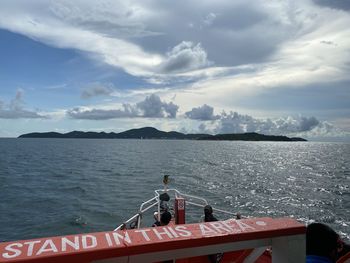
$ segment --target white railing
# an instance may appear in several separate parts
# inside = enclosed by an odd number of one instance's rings
[[[183,193],[174,188],[172,189],[161,189],[155,190],[155,197],[152,198],[144,202],[140,205],[139,212],[121,224],[113,230],[115,231],[123,229],[127,227],[127,225],[135,221],[136,219],[137,228],[142,228],[142,218],[143,214],[152,208],[157,206],[158,216],[158,220],[160,220],[161,209],[160,204],[161,206],[161,201],[159,198],[162,193],[174,193],[174,197],[181,197],[185,199],[187,204],[202,208],[206,205],[208,205],[208,201],[204,198],[199,197]],[[237,217],[237,213],[235,213],[220,209],[212,207],[214,211],[221,213],[226,214],[230,216]]]

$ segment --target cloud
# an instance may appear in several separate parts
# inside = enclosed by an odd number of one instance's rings
[[[9,104],[7,104],[4,102],[0,101],[0,119],[19,119],[23,118],[28,119],[45,119],[48,117],[43,115],[42,115],[37,112],[29,110],[23,108],[24,103],[22,99],[23,95],[23,91],[21,90],[17,90],[16,94],[14,99],[11,100]]]
[[[158,96],[154,94],[151,95],[146,97],[144,101],[137,103],[136,106],[139,109],[143,112],[143,117],[148,117],[155,118],[164,117],[164,116],[172,118],[176,117],[176,113],[177,113],[179,107],[171,102],[169,103],[162,102]]]
[[[189,71],[208,66],[206,53],[198,41],[186,41],[181,39],[162,46],[166,49],[173,47],[170,52],[153,52],[138,44],[138,39],[151,38],[155,43],[158,36],[168,34],[168,32],[160,32],[156,29],[159,17],[165,18],[164,14],[154,6],[152,2],[147,4],[142,1],[131,2],[127,4],[121,1],[112,2],[107,0],[101,0],[98,5],[93,1],[77,1],[73,2],[63,0],[59,2],[36,1],[30,5],[23,2],[14,0],[8,3],[2,3],[0,11],[0,28],[21,34],[51,46],[59,48],[78,50],[89,57],[122,70],[133,76],[142,77],[146,80],[155,76],[160,78],[165,74],[170,74]]]
[[[175,83],[181,80],[188,81],[211,80],[215,77],[219,81],[224,80],[231,83],[248,82],[257,89],[261,87],[260,83],[264,83],[263,87],[278,86],[282,82],[296,83],[327,79],[338,79],[348,75],[349,63],[347,47],[349,46],[349,16],[338,10],[322,8],[310,1],[298,1],[293,3],[257,1],[223,1],[195,0],[186,6],[173,1],[134,1],[130,2],[101,0],[97,5],[93,0],[79,1],[37,1],[28,3],[23,1],[13,0],[1,4],[0,15],[0,27],[24,35],[51,46],[79,51],[87,56],[153,83]],[[251,66],[255,70],[250,74],[243,75],[235,82],[235,74],[230,74],[231,79],[223,79],[222,70],[227,72],[234,66]],[[326,45],[320,42],[325,40],[336,45]],[[332,0],[315,0],[331,4]],[[340,6],[347,1],[334,1]]]
[[[130,112],[125,108],[125,106],[123,110],[116,109],[118,110],[111,110],[95,109],[91,109],[75,108],[67,111],[67,115],[72,118],[75,119],[97,120],[104,120],[118,118],[137,117],[137,114]]]
[[[204,18],[203,23],[208,26],[212,25],[217,17],[217,15],[216,14],[211,12],[212,13],[210,13]]]
[[[335,130],[334,126],[327,122],[322,122],[314,117],[306,117],[302,116],[294,117],[289,116],[272,119],[271,118],[261,119],[255,118],[249,115],[244,115],[230,111],[229,113],[223,112],[221,113],[220,118],[214,121],[200,124],[199,129],[202,132],[208,132],[216,134],[255,132],[264,134],[279,135],[289,135],[293,136],[302,135],[309,135],[312,133],[314,137],[317,133],[317,136],[329,134]]]
[[[111,95],[113,92],[114,91],[112,87],[104,85],[102,85],[98,83],[94,83],[89,86],[83,89],[81,93],[81,97],[84,99],[86,99],[97,96],[106,95]]]
[[[270,14],[266,7],[265,1],[244,1],[240,0],[234,1],[202,1],[196,0],[187,5],[185,5],[175,2],[149,2],[149,7],[158,11],[158,17],[153,19],[148,26],[154,30],[164,34],[149,38],[142,38],[136,39],[137,43],[154,52],[163,52],[178,43],[179,40],[188,41],[195,43],[201,43],[201,46],[205,48],[209,60],[214,62],[219,67],[226,66],[228,67],[251,63],[258,63],[265,60],[289,37],[285,30],[290,29],[290,25],[276,21],[269,15],[276,10],[272,10]],[[278,27],[276,30],[271,29]]]
[[[320,124],[320,121],[315,118],[316,117],[308,117],[310,118],[305,117],[301,117],[299,127],[301,132],[305,131],[309,131]]]
[[[336,46],[338,45],[331,41],[327,41],[323,40],[321,41],[320,42],[320,43],[328,45],[332,45]]]
[[[142,118],[175,118],[179,107],[171,102],[168,103],[161,100],[159,96],[153,94],[148,96],[142,101],[135,104],[130,104],[126,103],[122,105],[122,109],[91,109],[79,107],[68,110],[66,114],[71,118],[76,119],[101,120],[113,119],[118,118],[133,118],[137,117]]]
[[[164,110],[168,115],[169,118],[176,118],[176,115],[179,108],[180,107],[172,102],[168,102],[170,103],[164,103],[163,106]]]
[[[140,1],[134,1],[130,2],[101,0],[97,5],[93,0],[79,1],[37,1],[29,3],[13,0],[2,4],[0,11],[0,27],[24,35],[51,46],[62,48],[79,50],[84,54],[107,64],[123,70],[131,75],[153,79],[155,75],[159,78],[180,77],[175,74],[211,67],[208,58],[216,65],[228,67],[251,63],[259,63],[265,60],[278,49],[281,44],[294,37],[289,35],[298,29],[291,21],[283,22],[290,17],[275,18],[275,8],[266,7],[264,1],[254,1],[254,6],[248,1],[224,1],[216,2],[196,0],[187,5],[183,5],[176,2]],[[196,26],[188,27],[189,23]],[[281,10],[287,13],[291,10]]]
[[[253,118],[247,115],[241,115],[236,112],[231,112],[227,114],[223,111],[219,120],[218,125],[216,128],[216,132],[219,133],[241,133],[247,131],[256,131],[257,129],[255,121]],[[247,126],[249,127],[247,130]]]
[[[167,53],[167,57],[160,66],[160,71],[163,73],[171,73],[184,72],[206,67],[210,64],[207,58],[207,54],[199,42],[196,46],[194,43],[187,41],[183,41],[172,49],[171,51]]]
[[[92,1],[71,2],[67,1],[54,2],[38,1],[31,4],[15,0],[14,2],[2,3],[0,11],[0,27],[16,33],[22,34],[48,45],[60,48],[71,49],[82,51],[86,55],[110,65],[122,69],[132,75],[141,76],[152,74],[152,68],[162,61],[162,57],[158,54],[154,54],[144,51],[143,48],[130,42],[127,38],[138,32],[142,31],[142,19],[148,16],[146,8],[137,8],[138,4],[128,6],[120,2],[113,3],[108,1],[102,1],[97,5]],[[109,28],[120,29],[121,32],[125,29],[130,29],[130,34],[114,34],[111,31],[107,33]]]
[[[49,10],[58,20],[66,22],[76,27],[83,28],[90,31],[99,32],[110,37],[128,38],[137,37],[148,37],[161,34],[158,32],[152,31],[147,28],[147,23],[148,19],[155,15],[154,10],[149,9],[141,3],[127,1],[109,1],[103,0],[96,4],[94,1],[89,0],[81,1],[80,3],[62,0],[54,2],[49,5]]]
[[[214,108],[206,104],[203,104],[205,105],[196,108],[192,108],[192,110],[185,113],[185,116],[190,119],[197,120],[214,120],[220,118],[218,117],[220,116],[212,114],[214,113]]]
[[[348,91],[345,87],[341,95],[335,89],[336,82],[342,81],[349,87],[350,60],[348,55],[350,43],[350,21],[348,1],[334,0],[288,1],[240,0],[230,1],[193,0],[185,5],[177,1],[118,1],[102,0],[97,2],[92,0],[78,1],[47,1],[43,0],[31,1],[2,1],[0,11],[0,28],[23,35],[52,47],[73,50],[98,62],[112,66],[115,71],[122,70],[136,77],[131,80],[143,86],[144,81],[158,85],[147,85],[169,99],[176,89],[184,92],[177,92],[176,103],[190,110],[187,121],[213,118],[208,109],[194,108],[194,105],[219,105],[224,109],[250,110],[259,108],[262,116],[268,116],[267,110],[276,112],[280,110],[286,115],[298,112],[312,116],[323,110],[322,119],[334,109],[324,107],[331,104],[342,105],[343,109],[337,111],[337,117],[350,111],[347,103]],[[128,116],[170,117],[175,119],[179,105],[160,102],[150,97],[152,103],[128,104],[117,109],[95,108],[79,108],[70,110],[73,118],[88,117],[95,119]],[[249,130],[303,130],[302,126],[312,125],[312,120],[292,119],[288,121],[284,118],[278,123],[274,120],[262,120],[247,116],[243,126],[241,119],[228,113],[226,119],[222,117],[214,121],[223,129]],[[90,98],[94,96],[110,94],[108,89],[91,88],[81,93],[82,97]],[[317,91],[319,85],[326,82],[330,84],[322,91],[322,99]],[[291,99],[285,93],[293,89],[297,95]],[[266,93],[273,95],[263,101],[258,98]],[[301,90],[310,91],[307,101]],[[131,101],[140,96],[130,92]],[[123,82],[131,77],[123,74]],[[320,121],[312,130],[323,125]]]
[[[0,119],[45,119],[48,117],[39,114],[35,112],[22,109],[18,110],[0,110]]]
[[[345,0],[313,0],[313,2],[319,5],[332,8],[345,10],[348,11],[350,10],[350,2]]]

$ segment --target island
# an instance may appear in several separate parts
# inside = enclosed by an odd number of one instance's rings
[[[108,133],[104,132],[92,132],[74,131],[66,133],[51,132],[47,132],[39,133],[37,132],[20,135],[19,138],[60,138],[67,139],[71,138],[94,139],[177,139],[182,140],[186,139],[191,140],[212,140],[219,141],[217,140],[232,141],[287,141],[291,142],[300,141],[308,141],[302,138],[296,137],[291,138],[286,136],[267,135],[256,133],[224,134],[211,135],[209,134],[186,134],[174,131],[167,132],[158,130],[158,129],[151,127],[144,127],[137,129],[131,129],[123,132],[117,133],[112,132]]]

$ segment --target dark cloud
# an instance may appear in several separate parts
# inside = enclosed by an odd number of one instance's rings
[[[31,119],[44,119],[48,117],[43,115],[42,115],[34,111],[29,111],[31,110],[24,109],[24,103],[22,99],[23,95],[23,91],[19,89],[16,93],[15,98],[11,100],[11,101],[8,105],[4,102],[0,101],[0,118],[5,119],[18,119],[22,118]]]
[[[81,6],[71,1],[64,1],[60,2],[56,1],[52,3],[50,10],[54,16],[61,20],[67,21],[69,23],[84,28],[84,29],[102,33],[109,36],[121,38],[140,37],[150,36],[158,34],[157,32],[152,32],[146,29],[146,25],[144,23],[140,23],[136,18],[140,18],[136,7],[135,9],[131,4],[119,2],[113,3],[109,2],[108,5],[104,5],[102,0],[99,4],[86,4]]]
[[[103,85],[96,83],[94,83],[82,90],[81,97],[85,99],[86,99],[97,96],[106,95],[108,96],[109,95],[113,92],[113,88],[109,87],[110,86]]]
[[[313,0],[313,2],[319,5],[328,7],[336,9],[340,9],[348,11],[350,10],[350,1],[346,0]]]
[[[247,115],[241,115],[236,112],[231,112],[227,114],[223,111],[219,120],[218,127],[216,128],[216,132],[219,133],[241,133],[247,131],[256,131],[257,127],[256,126],[255,120],[251,117]],[[246,129],[247,124],[249,127],[249,129]]]
[[[175,103],[171,102],[169,103],[164,103],[163,106],[165,112],[168,113],[168,117],[171,118],[176,118],[176,115],[179,108],[179,106],[174,104]]]
[[[170,103],[162,102],[158,96],[154,94],[151,95],[146,97],[144,101],[137,103],[136,106],[139,109],[143,112],[142,116],[145,117],[166,117],[175,118],[179,107],[171,102]]]
[[[214,120],[219,118],[219,116],[215,115],[214,114],[214,108],[208,105],[204,104],[205,105],[196,108],[192,108],[192,110],[185,113],[186,117],[191,119],[198,120]]]
[[[136,104],[136,107],[142,110],[144,118],[145,117],[152,117],[159,118],[164,117],[162,107],[163,109],[163,103],[157,95],[152,94],[152,95],[149,96],[145,98],[145,100],[140,102]]]
[[[183,41],[172,49],[171,51],[167,53],[167,58],[160,66],[160,71],[163,73],[169,73],[184,72],[201,68],[208,66],[209,64],[206,51],[202,48],[200,44],[195,45],[194,43],[190,42]]]
[[[0,110],[0,118],[5,119],[22,119],[20,118],[27,119],[45,119],[48,117],[39,114],[36,112],[22,109],[20,110]]]
[[[280,30],[272,31],[267,30],[261,25],[256,28],[240,33],[234,30],[214,30],[211,34],[211,38],[206,38],[206,35],[200,36],[200,40],[204,47],[206,47],[208,51],[208,59],[214,62],[216,66],[235,66],[254,63],[260,63],[265,61],[278,49],[278,45],[282,45],[283,42],[288,40],[288,36],[284,35]],[[269,27],[269,24],[264,26]]]
[[[67,115],[72,118],[75,119],[99,120],[104,120],[117,118],[136,117],[138,116],[130,113],[124,110],[106,110],[96,109],[88,110],[84,110],[80,108],[74,108],[74,109],[67,111]]]
[[[223,13],[222,11],[216,15],[215,19],[213,23],[214,28],[229,29],[229,30],[242,31],[250,28],[260,23],[264,23],[268,18],[267,14],[262,12],[262,11],[247,3],[243,3],[238,5],[230,7],[230,10],[225,10]]]
[[[75,108],[67,111],[67,115],[72,118],[75,119],[103,120],[119,118],[132,118],[136,117],[153,118],[175,118],[179,107],[171,102],[167,103],[162,101],[157,95],[153,94],[148,96],[142,101],[134,105],[130,104],[123,104],[123,109],[113,109],[109,110],[99,109],[91,109],[87,110],[83,108]]]
[[[283,42],[288,40],[298,28],[292,28],[294,23],[282,23],[276,20],[272,14],[267,13],[263,4],[254,2],[254,5],[246,1],[239,1],[215,2],[203,4],[199,1],[195,1],[192,8],[182,3],[169,2],[157,3],[154,7],[161,11],[166,9],[167,22],[154,20],[147,25],[152,31],[165,32],[165,34],[158,35],[142,38],[136,38],[132,40],[140,45],[146,50],[159,53],[165,53],[169,47],[172,47],[178,43],[179,39],[189,41],[193,43],[201,43],[202,48],[206,51],[208,60],[214,62],[216,66],[235,66],[245,64],[262,62],[268,59],[280,46]],[[170,73],[173,66],[171,63],[168,67]],[[192,12],[195,7],[196,12]],[[160,15],[158,19],[163,19]],[[184,63],[185,59],[180,60]]]
[[[319,42],[323,44],[337,46],[337,44],[336,44],[332,41],[326,41],[324,40]]]
[[[301,117],[300,124],[300,131],[307,131],[311,130],[315,127],[320,124],[320,121],[318,120],[314,117],[308,117],[310,118],[305,117]]]

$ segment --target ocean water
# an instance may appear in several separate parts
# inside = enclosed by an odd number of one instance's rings
[[[342,235],[346,240],[350,241],[350,144],[307,142],[250,142],[163,140],[104,140],[82,139],[0,139],[0,241],[6,241],[58,235],[111,230],[138,211],[141,202],[153,197],[153,190],[162,188],[162,175],[169,174],[172,180],[170,186],[189,194],[205,197],[213,206],[233,212],[240,212],[243,216],[274,217],[290,216],[304,223],[316,221],[327,223]],[[199,221],[199,212],[189,213],[189,220]],[[216,216],[225,220],[224,214]]]

